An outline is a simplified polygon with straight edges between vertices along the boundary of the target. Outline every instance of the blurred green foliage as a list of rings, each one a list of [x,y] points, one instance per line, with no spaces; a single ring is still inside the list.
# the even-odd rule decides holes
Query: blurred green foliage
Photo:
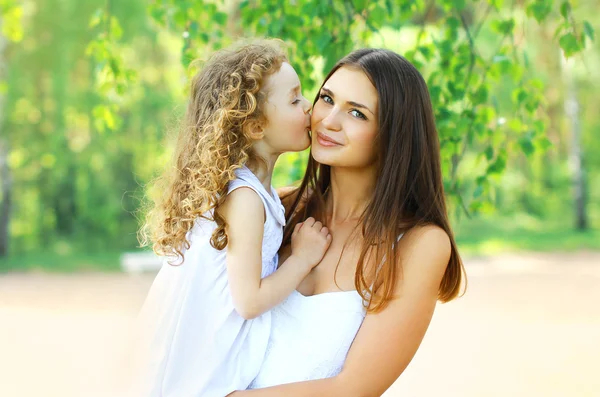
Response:
[[[357,47],[383,46],[404,55],[421,70],[429,85],[441,140],[445,184],[453,217],[468,240],[473,236],[486,236],[480,218],[495,220],[500,212],[503,226],[524,214],[539,220],[540,231],[551,222],[557,231],[570,228],[573,209],[569,163],[570,134],[563,107],[565,95],[563,56],[574,58],[573,74],[582,108],[581,121],[592,225],[599,225],[600,177],[600,139],[591,132],[600,127],[600,117],[589,109],[597,108],[599,49],[593,28],[600,20],[591,4],[581,1],[526,0],[518,3],[499,0],[322,1],[312,0],[227,1],[181,0],[130,1],[91,0],[0,0],[1,33],[9,43],[0,59],[0,96],[0,139],[6,140],[11,181],[10,253],[13,258],[28,252],[51,251],[58,255],[122,251],[136,246],[137,212],[147,183],[164,165],[185,104],[187,78],[194,72],[189,63],[244,37],[267,36],[285,40],[307,97],[313,97],[325,73],[338,59]],[[277,166],[274,183],[277,187],[300,180],[308,153],[283,155]],[[499,237],[513,229],[495,227]],[[474,220],[463,219],[465,214],[483,216]]]

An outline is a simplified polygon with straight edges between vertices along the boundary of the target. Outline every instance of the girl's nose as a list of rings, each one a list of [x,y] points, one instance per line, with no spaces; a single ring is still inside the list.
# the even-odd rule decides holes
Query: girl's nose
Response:
[[[303,105],[303,109],[305,113],[309,113],[312,108],[311,104],[303,95],[302,97]]]

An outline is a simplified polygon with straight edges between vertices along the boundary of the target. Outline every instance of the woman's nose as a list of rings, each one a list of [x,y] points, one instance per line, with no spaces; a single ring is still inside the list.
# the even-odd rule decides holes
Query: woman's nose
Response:
[[[323,118],[321,122],[323,126],[329,130],[339,130],[340,128],[339,117],[339,112],[338,108],[334,106],[330,108],[330,112]]]

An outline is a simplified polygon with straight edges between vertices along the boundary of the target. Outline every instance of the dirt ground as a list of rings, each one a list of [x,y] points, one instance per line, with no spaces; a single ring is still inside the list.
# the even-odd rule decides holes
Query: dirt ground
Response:
[[[465,297],[448,304],[439,305],[428,332],[413,362],[385,396],[510,397],[567,397],[600,396],[600,253],[580,253],[572,254],[519,254],[467,260],[469,287]],[[153,278],[152,274],[135,275],[87,273],[66,275],[30,274],[0,274],[0,397],[72,397],[118,396],[127,379],[129,332],[135,315]]]

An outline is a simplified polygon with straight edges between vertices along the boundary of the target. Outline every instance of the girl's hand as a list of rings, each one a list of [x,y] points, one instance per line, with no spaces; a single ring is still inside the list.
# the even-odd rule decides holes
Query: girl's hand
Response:
[[[328,249],[332,240],[332,237],[328,229],[320,222],[309,216],[304,222],[298,223],[295,227],[292,236],[292,240],[291,244],[292,248],[292,256],[305,263],[312,269],[320,262]]]

